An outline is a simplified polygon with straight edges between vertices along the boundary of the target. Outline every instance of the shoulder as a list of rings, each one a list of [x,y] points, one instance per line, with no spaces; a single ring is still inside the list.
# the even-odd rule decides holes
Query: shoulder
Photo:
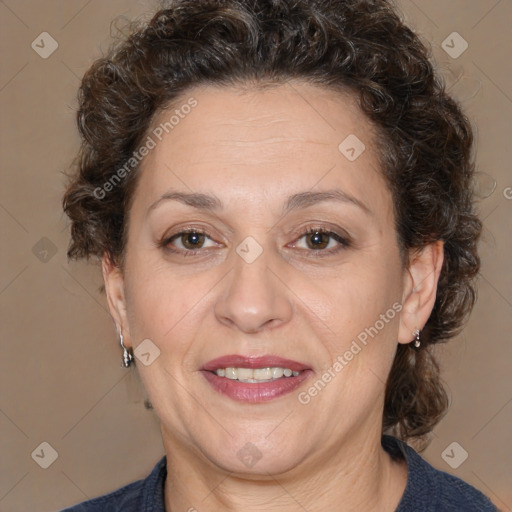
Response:
[[[63,509],[61,512],[141,512],[148,510],[155,512],[164,512],[164,485],[166,474],[166,457],[164,456],[157,463],[149,475],[145,478],[131,483],[108,494],[88,500],[68,508]],[[151,508],[147,508],[149,503]]]
[[[420,510],[427,512],[454,512],[462,510],[466,512],[497,512],[497,508],[492,503],[482,492],[459,478],[435,468],[426,461],[411,447],[404,442],[393,437],[384,435],[381,443],[391,456],[402,456],[406,459],[408,467],[408,474],[406,488],[399,504],[395,512],[409,512]]]
[[[121,488],[108,494],[91,499],[60,511],[63,512],[115,512],[123,510],[129,512],[138,510],[143,483],[143,480],[139,480]]]

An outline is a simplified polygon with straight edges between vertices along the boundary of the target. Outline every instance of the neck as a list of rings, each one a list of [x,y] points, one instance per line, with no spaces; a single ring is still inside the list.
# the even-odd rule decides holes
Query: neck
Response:
[[[295,512],[299,510],[317,511],[334,510],[341,512],[364,510],[370,512],[394,512],[405,489],[407,478],[407,466],[405,461],[393,461],[389,455],[381,446],[381,434],[379,430],[371,436],[356,435],[356,439],[346,439],[336,450],[312,465],[304,461],[292,470],[279,474],[241,475],[218,468],[177,440],[164,435],[164,444],[167,457],[167,476],[165,484],[165,496],[166,512],[188,511],[215,512],[221,510],[228,512]]]

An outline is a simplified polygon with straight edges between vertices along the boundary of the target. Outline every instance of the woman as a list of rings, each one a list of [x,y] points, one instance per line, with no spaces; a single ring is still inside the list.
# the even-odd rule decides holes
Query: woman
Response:
[[[160,421],[165,454],[147,478],[67,510],[180,511],[338,511],[497,510],[482,493],[458,479],[431,467],[405,441],[421,446],[449,405],[430,349],[458,333],[475,301],[473,280],[480,266],[476,248],[481,229],[472,204],[471,126],[433,72],[426,49],[385,0],[288,1],[176,0],[90,68],[81,84],[78,123],[83,142],[77,170],[65,194],[64,207],[72,222],[71,258],[100,257],[109,307],[118,331],[125,366],[136,364],[150,401]]]

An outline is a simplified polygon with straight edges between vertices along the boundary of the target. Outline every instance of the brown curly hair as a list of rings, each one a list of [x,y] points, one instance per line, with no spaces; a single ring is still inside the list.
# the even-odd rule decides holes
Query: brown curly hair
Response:
[[[85,74],[79,92],[78,126],[83,142],[62,203],[72,222],[68,258],[106,255],[122,269],[129,211],[137,176],[137,167],[100,199],[97,192],[131,157],[144,138],[155,114],[172,104],[194,86],[202,84],[261,86],[297,79],[322,87],[353,92],[362,110],[378,129],[379,160],[394,201],[397,237],[405,266],[411,251],[438,240],[444,240],[444,258],[435,305],[422,334],[422,346],[420,351],[399,343],[386,388],[383,427],[404,440],[412,439],[422,448],[422,442],[447,411],[449,402],[430,346],[458,335],[476,300],[474,281],[480,267],[477,245],[482,226],[474,211],[473,190],[472,127],[455,101],[448,96],[430,61],[430,53],[416,35],[402,22],[393,5],[382,0],[173,0],[148,22],[136,26]]]

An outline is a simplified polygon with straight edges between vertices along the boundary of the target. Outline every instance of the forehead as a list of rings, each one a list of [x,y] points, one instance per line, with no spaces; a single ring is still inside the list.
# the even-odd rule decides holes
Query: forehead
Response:
[[[176,124],[171,128],[167,125],[167,131],[172,131],[174,149],[196,149],[186,152],[188,158],[195,156],[197,160],[206,159],[210,156],[195,144],[197,140],[204,144],[214,143],[215,156],[244,156],[252,151],[257,153],[262,145],[266,146],[266,156],[287,156],[281,149],[287,144],[314,144],[336,148],[343,133],[351,130],[368,139],[373,127],[359,109],[353,96],[349,93],[336,92],[303,83],[289,83],[265,88],[199,87],[192,89],[169,108],[159,113],[152,122],[152,129],[165,128],[165,122],[173,117]],[[188,114],[178,117],[171,114],[188,109],[186,105],[193,99],[198,103]]]
[[[192,88],[171,106],[156,115],[147,134],[157,143],[142,163],[137,194],[147,203],[155,200],[169,188],[227,196],[266,201],[306,189],[340,186],[353,195],[367,196],[373,188],[373,201],[384,200],[387,191],[378,167],[374,127],[359,109],[353,96],[348,93],[337,92],[302,83],[290,83],[262,89],[215,87],[214,86]],[[345,140],[355,143],[357,152],[364,150],[355,161],[347,158]]]

